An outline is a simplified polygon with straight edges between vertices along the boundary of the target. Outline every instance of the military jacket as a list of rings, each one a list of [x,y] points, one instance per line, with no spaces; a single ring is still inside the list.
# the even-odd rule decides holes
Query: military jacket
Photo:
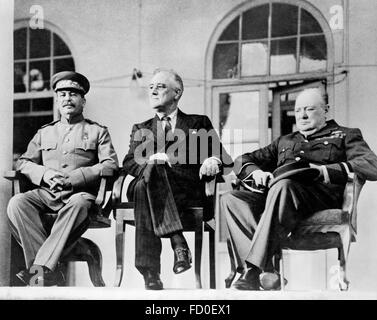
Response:
[[[346,184],[348,171],[354,172],[363,179],[368,180],[377,180],[377,158],[375,154],[364,140],[359,129],[339,126],[334,120],[328,120],[326,126],[313,134],[306,137],[299,132],[295,132],[287,135],[282,136],[275,140],[269,145],[253,152],[244,154],[236,159],[235,164],[235,172],[238,174],[245,169],[251,172],[257,169],[272,172],[278,167],[291,162],[304,160],[319,165],[324,165],[327,169],[330,184],[338,185],[342,185]]]
[[[50,123],[40,128],[30,142],[25,153],[21,156],[15,168],[28,177],[33,184],[44,187],[43,176],[48,169],[54,169],[61,172],[68,178],[72,185],[72,192],[79,191],[85,191],[92,194],[96,194],[101,171],[105,168],[118,169],[118,160],[107,128],[80,115],[80,116],[69,123],[63,117],[61,120]]]

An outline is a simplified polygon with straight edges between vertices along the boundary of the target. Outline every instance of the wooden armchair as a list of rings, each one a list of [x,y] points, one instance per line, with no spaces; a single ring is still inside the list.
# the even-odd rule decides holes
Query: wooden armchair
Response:
[[[275,256],[275,267],[280,274],[281,278],[281,289],[284,290],[284,267],[282,250],[286,249],[295,250],[324,250],[334,248],[338,248],[339,271],[338,276],[339,286],[340,290],[348,290],[349,282],[346,275],[346,264],[351,242],[356,242],[357,224],[357,204],[360,193],[365,181],[354,174],[350,174],[345,189],[342,209],[331,209],[319,211],[310,217],[302,221],[287,239],[281,244],[281,251]]]
[[[81,237],[77,242],[73,243],[67,242],[66,246],[58,266],[62,271],[66,271],[68,262],[81,261],[87,262],[89,271],[90,278],[94,286],[105,286],[102,276],[102,255],[98,246],[91,240]],[[109,217],[111,210],[111,195],[114,178],[114,170],[110,169],[104,169],[101,174],[101,178],[99,190],[94,204],[90,211],[87,224],[83,224],[83,228],[107,228],[111,226],[111,221]],[[12,182],[13,194],[15,194],[29,190],[36,187],[31,184],[29,180],[18,171],[8,171],[4,173],[4,177]],[[11,277],[16,273],[25,267],[20,247],[12,236],[11,270],[12,274]],[[50,231],[58,214],[52,212],[43,215],[42,221],[43,225],[47,232]],[[85,230],[75,230],[81,233]],[[12,283],[17,283],[15,279]]]
[[[284,267],[282,250],[325,250],[333,248],[338,248],[338,257],[340,269],[338,275],[340,290],[347,290],[349,286],[349,282],[346,276],[346,264],[351,242],[356,242],[357,220],[357,203],[360,193],[365,181],[353,174],[350,174],[345,189],[342,209],[330,209],[319,211],[301,222],[289,236],[281,245],[281,250],[275,255],[274,264],[276,271],[280,273],[281,290],[285,289],[284,271]],[[230,287],[236,273],[236,268],[233,250],[230,240],[227,241],[231,265],[231,272],[225,281],[226,287]]]
[[[203,236],[205,231],[209,232],[209,264],[210,288],[215,288],[215,220],[204,221],[203,216],[204,207],[189,207],[185,215],[186,219],[182,220],[184,231],[195,231],[195,237],[194,266],[196,281],[196,288],[202,288],[201,273],[201,264],[203,240]],[[114,185],[113,194],[113,214],[116,221],[116,232],[115,236],[116,252],[116,260],[117,262],[114,286],[120,286],[122,281],[124,267],[125,237],[126,225],[135,225],[134,218],[134,202],[129,202],[128,199],[122,200],[122,194],[123,190],[127,190],[128,183],[125,183],[127,173],[122,171]],[[216,180],[222,179],[219,178],[211,182],[206,182],[206,190],[212,194],[215,200],[216,184]]]

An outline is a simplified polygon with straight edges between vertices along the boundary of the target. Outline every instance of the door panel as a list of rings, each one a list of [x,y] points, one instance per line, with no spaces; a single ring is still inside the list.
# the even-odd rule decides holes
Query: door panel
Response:
[[[252,151],[267,143],[267,119],[268,115],[267,100],[267,86],[235,86],[233,87],[228,87],[214,88],[213,93],[213,104],[212,113],[213,125],[218,131],[224,146],[234,159],[243,153]]]

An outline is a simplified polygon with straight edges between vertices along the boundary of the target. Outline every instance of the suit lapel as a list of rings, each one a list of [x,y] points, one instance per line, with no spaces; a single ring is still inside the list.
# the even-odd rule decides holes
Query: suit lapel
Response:
[[[179,129],[183,131],[187,137],[190,127],[190,122],[186,114],[184,113],[179,109],[178,109],[176,125],[175,129]]]

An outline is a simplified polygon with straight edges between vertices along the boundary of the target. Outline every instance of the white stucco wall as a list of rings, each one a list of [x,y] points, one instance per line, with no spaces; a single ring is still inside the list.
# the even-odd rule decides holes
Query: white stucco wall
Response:
[[[42,6],[46,20],[53,24],[66,36],[76,64],[76,70],[87,75],[93,86],[87,97],[86,116],[108,126],[121,162],[128,149],[129,135],[133,123],[142,121],[153,115],[145,96],[137,97],[128,89],[133,68],[138,68],[143,72],[142,85],[146,86],[154,68],[160,66],[172,68],[182,74],[186,87],[180,106],[184,112],[203,113],[210,109],[210,105],[204,106],[205,96],[204,86],[206,51],[212,33],[217,25],[229,12],[244,1],[228,0],[158,0],[113,0],[109,1],[95,0],[39,0],[38,4]],[[347,68],[347,64],[361,66],[348,68],[349,72],[347,79],[335,86],[333,112],[336,118],[342,124],[361,128],[372,149],[377,150],[376,129],[377,109],[375,105],[377,92],[374,88],[377,79],[376,64],[377,54],[375,17],[377,13],[377,8],[373,0],[349,0],[349,61],[345,60],[347,56],[343,46],[343,30],[334,33],[335,49],[335,62],[338,66]],[[375,215],[377,182],[367,184],[361,196],[359,210],[359,241],[351,247],[349,270],[352,287],[361,290],[376,290],[377,278],[374,271],[377,267],[377,251],[372,249],[377,239],[374,229],[377,225],[377,219]],[[104,275],[107,285],[113,282],[115,263],[114,230],[88,230],[86,236],[94,239],[101,247],[104,257]],[[163,264],[163,280],[168,284],[187,287],[193,286],[193,270],[183,275],[177,281],[172,275],[172,258],[169,242],[164,247]],[[128,287],[143,287],[142,278],[133,267],[134,242],[133,230],[127,236],[127,254],[126,273],[124,285]],[[331,3],[321,0],[307,1],[313,4],[327,20],[331,19],[331,5],[346,5],[348,0],[335,0]],[[31,0],[15,0],[15,21],[30,17],[29,8],[35,2]],[[78,264],[78,285],[91,285],[85,267]]]

